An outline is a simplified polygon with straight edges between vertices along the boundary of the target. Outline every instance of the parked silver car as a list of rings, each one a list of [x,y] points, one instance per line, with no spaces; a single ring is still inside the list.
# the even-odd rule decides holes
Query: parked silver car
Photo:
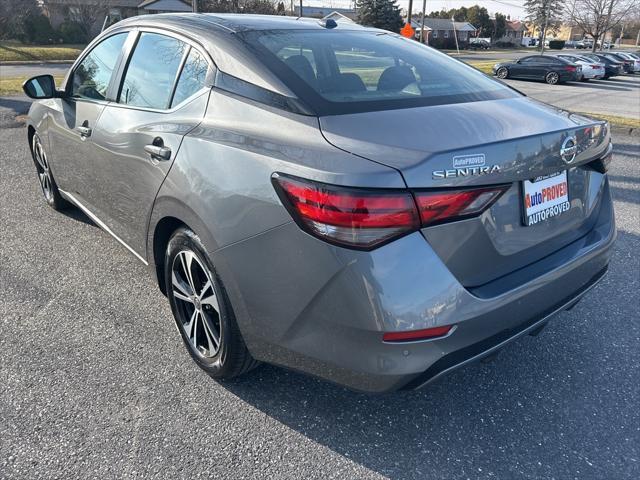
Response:
[[[604,63],[597,63],[590,59],[579,55],[563,54],[558,54],[557,57],[565,59],[582,67],[579,80],[583,81],[587,81],[591,79],[603,79],[606,75]]]
[[[27,136],[45,199],[55,210],[74,204],[153,271],[160,287],[167,295],[183,341],[194,361],[214,378],[232,378],[264,361],[296,369],[357,389],[378,392],[421,386],[450,370],[493,353],[520,336],[539,331],[553,315],[573,306],[606,272],[615,235],[614,218],[606,171],[612,151],[608,124],[542,104],[433,49],[388,32],[333,21],[245,15],[165,14],[127,18],[104,32],[84,50],[57,91],[50,76],[35,77],[24,84],[25,93],[36,99],[29,112]]]

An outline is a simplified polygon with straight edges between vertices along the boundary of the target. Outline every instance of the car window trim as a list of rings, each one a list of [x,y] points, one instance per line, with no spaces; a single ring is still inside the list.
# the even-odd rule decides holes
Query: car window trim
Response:
[[[106,104],[112,101],[110,95],[112,85],[118,76],[120,66],[122,63],[130,36],[130,30],[126,29],[120,29],[109,34],[94,40],[76,60],[68,72],[63,82],[64,91],[67,99],[77,101],[100,104]],[[104,100],[94,99],[86,97],[78,97],[72,96],[73,80],[75,72],[79,66],[95,48],[108,39],[116,35],[125,33],[129,32],[127,37],[124,42],[113,69],[106,92]]]
[[[192,48],[189,44],[188,47],[183,54],[183,56],[177,70],[174,80],[172,89],[166,107],[166,109],[172,108],[172,104],[177,88],[180,78],[184,69],[185,64],[191,51],[193,47]]]
[[[136,33],[135,38],[135,42],[127,52],[126,57],[126,62],[122,63],[121,71],[118,72],[117,93],[112,102],[112,106],[158,113],[171,113],[190,101],[205,90],[209,90],[214,86],[217,68],[211,57],[201,45],[190,38],[168,29],[142,26],[131,29]],[[193,47],[208,62],[208,70],[204,87],[177,105],[172,107],[170,102],[172,101],[180,74],[186,60],[184,54],[175,77],[169,101],[168,108],[161,109],[123,104],[118,101],[121,94],[124,83],[125,75],[140,37],[142,33],[153,33],[170,37],[182,42],[189,46],[185,51],[190,52]]]

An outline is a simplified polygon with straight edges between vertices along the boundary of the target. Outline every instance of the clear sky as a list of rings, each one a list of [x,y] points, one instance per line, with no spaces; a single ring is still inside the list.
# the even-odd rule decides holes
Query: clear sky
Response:
[[[490,14],[498,12],[510,15],[512,19],[523,19],[526,15],[524,8],[522,7],[524,0],[427,0],[426,12],[438,11],[443,8],[447,9],[456,8],[463,6],[469,7],[476,4],[486,7]],[[332,7],[347,8],[354,3],[349,0],[303,0],[303,5],[316,6],[327,6]],[[418,12],[422,10],[422,0],[413,0],[413,12]],[[408,7],[409,0],[397,0],[400,6],[404,9]]]

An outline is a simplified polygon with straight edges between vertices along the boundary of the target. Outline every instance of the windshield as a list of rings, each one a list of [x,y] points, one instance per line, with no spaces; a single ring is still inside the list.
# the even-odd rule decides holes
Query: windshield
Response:
[[[510,98],[518,96],[515,91],[462,63],[417,42],[408,40],[396,35],[373,31],[363,32],[327,30],[318,31],[289,30],[285,31],[256,31],[245,34],[246,40],[260,52],[260,57],[299,97],[322,115],[432,105]]]

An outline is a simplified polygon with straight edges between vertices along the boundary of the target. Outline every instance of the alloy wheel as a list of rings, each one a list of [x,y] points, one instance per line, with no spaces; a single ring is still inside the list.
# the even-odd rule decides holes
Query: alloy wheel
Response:
[[[557,73],[555,72],[549,72],[546,77],[546,80],[548,84],[552,84],[553,85],[558,83],[559,77]]]
[[[508,76],[508,70],[506,67],[502,67],[498,69],[497,74],[498,78],[503,79],[507,78]]]
[[[38,175],[44,196],[48,203],[52,203],[54,199],[52,175],[49,166],[44,148],[38,135],[34,135],[32,147],[33,151],[33,155],[37,165]]]
[[[205,358],[213,358],[220,349],[222,334],[222,323],[220,317],[220,308],[211,273],[203,264],[193,251],[187,250],[181,250],[174,258],[171,271],[172,281],[172,292],[177,309],[177,318],[179,324],[194,350],[199,355]]]

